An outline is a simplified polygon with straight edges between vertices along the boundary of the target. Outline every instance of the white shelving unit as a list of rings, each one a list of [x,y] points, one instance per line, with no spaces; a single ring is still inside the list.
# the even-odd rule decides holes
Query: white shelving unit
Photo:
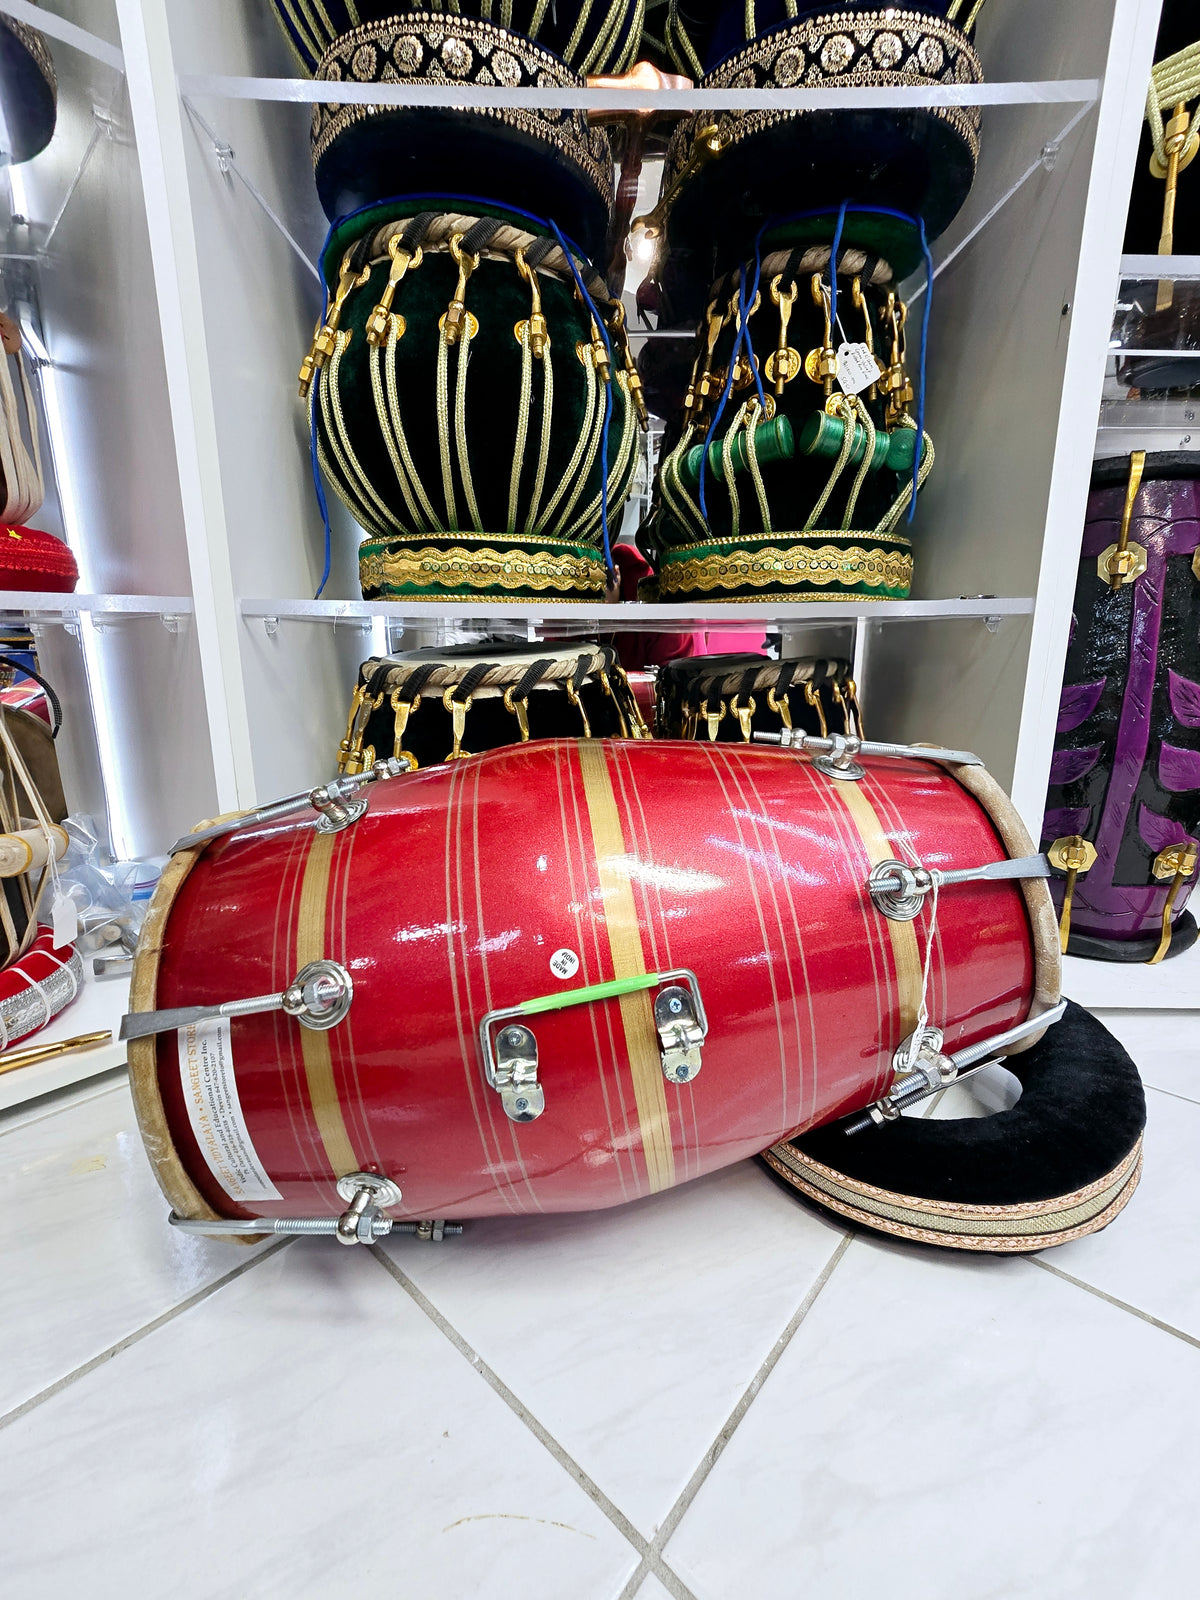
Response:
[[[1121,262],[1123,220],[1138,140],[1159,0],[1089,0],[1086,8],[1037,0],[987,0],[977,40],[989,81],[981,90],[792,90],[776,98],[801,105],[975,101],[985,106],[980,172],[967,206],[935,251],[926,417],[939,457],[913,526],[917,574],[910,602],[615,607],[380,604],[358,598],[355,527],[334,504],[334,562],[323,600],[313,602],[324,550],[294,374],[320,306],[314,262],[326,230],[312,181],[307,140],[311,101],[395,101],[402,90],[301,81],[265,0],[0,0],[0,10],[40,25],[49,38],[60,82],[60,129],[49,150],[17,172],[4,268],[8,292],[20,285],[48,358],[38,375],[59,485],[40,522],[65,533],[84,570],[78,596],[7,595],[0,606],[33,620],[45,666],[64,696],[63,770],[73,807],[108,814],[119,852],[157,854],[199,817],[288,793],[329,773],[359,661],[375,649],[461,626],[564,635],[594,628],[784,632],[788,643],[853,651],[872,734],[978,749],[1037,832],[1047,781],[1087,488]],[[402,92],[408,102],[489,103],[508,94],[454,89]],[[1103,969],[1109,994],[1135,994],[1144,969]],[[621,96],[594,90],[554,102],[613,107]],[[713,102],[691,91],[680,107]]]

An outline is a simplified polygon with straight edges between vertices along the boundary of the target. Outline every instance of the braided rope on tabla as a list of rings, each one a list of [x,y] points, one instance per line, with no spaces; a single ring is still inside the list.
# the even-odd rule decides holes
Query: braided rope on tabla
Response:
[[[1147,99],[1146,118],[1149,124],[1156,157],[1161,167],[1166,167],[1165,132],[1162,112],[1200,96],[1200,40],[1154,65]],[[1184,143],[1194,145],[1200,137],[1197,122],[1200,111],[1200,106],[1189,116]]]
[[[551,274],[565,282],[573,281],[570,266],[562,249],[554,242],[510,224],[469,214],[441,213],[430,218],[417,242],[427,252],[449,251],[451,239],[463,234],[463,248],[482,259],[515,262],[519,249],[530,267]],[[382,225],[371,237],[367,259],[372,264],[387,261],[390,240],[406,235],[411,219],[403,219]],[[581,260],[576,263],[589,294],[608,308],[616,305],[603,279],[591,264]],[[482,221],[495,222],[495,229],[486,243],[476,251],[466,237]]]

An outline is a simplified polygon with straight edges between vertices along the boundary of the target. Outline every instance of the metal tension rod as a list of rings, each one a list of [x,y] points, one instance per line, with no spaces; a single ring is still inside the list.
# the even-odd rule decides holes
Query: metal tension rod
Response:
[[[946,1057],[936,1050],[933,1054],[919,1056],[916,1064],[910,1072],[901,1075],[887,1095],[869,1105],[861,1116],[846,1125],[844,1131],[849,1136],[896,1119],[904,1109],[920,1102],[967,1075],[994,1063],[994,1059],[1013,1044],[1059,1021],[1065,1012],[1067,1000],[1061,999],[1051,1008],[1002,1033],[990,1037]]]
[[[284,991],[225,1002],[126,1014],[122,1019],[119,1037],[123,1041],[192,1026],[204,1021],[245,1016],[280,1010],[293,1017],[303,1026],[325,1032],[345,1018],[353,998],[353,984],[349,973],[339,964],[330,960],[318,960],[303,967]]]
[[[316,812],[318,830],[324,832],[339,831],[363,815],[367,807],[367,801],[355,797],[359,789],[372,783],[393,778],[408,770],[410,764],[406,759],[394,757],[379,761],[367,772],[335,778],[308,791],[303,791],[199,831],[184,835],[172,845],[169,854],[200,847],[214,840],[235,832],[288,819],[310,810]]]

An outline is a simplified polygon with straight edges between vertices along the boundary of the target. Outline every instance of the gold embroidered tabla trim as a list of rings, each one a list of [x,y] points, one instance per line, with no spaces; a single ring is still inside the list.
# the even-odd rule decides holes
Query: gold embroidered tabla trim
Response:
[[[967,85],[983,82],[982,62],[964,35],[944,19],[915,11],[881,11],[876,10],[812,18],[754,42],[699,81],[699,88],[771,88],[935,86],[956,83]],[[723,151],[778,123],[810,115],[800,110],[721,111],[715,119]],[[663,177],[664,191],[687,165],[698,130],[712,125],[712,115],[702,112],[679,125],[669,142]],[[921,109],[951,128],[969,149],[973,162],[978,160],[980,115],[978,107],[938,107]]]
[[[322,58],[315,78],[335,82],[582,89],[585,81],[552,54],[520,36],[487,22],[442,12],[436,16],[401,15],[366,24],[338,37]],[[553,148],[583,174],[608,209],[613,203],[611,146],[603,129],[590,127],[584,111],[502,107],[465,108],[465,114],[503,123]],[[351,127],[374,116],[393,115],[403,107],[323,103],[314,106],[312,120],[312,160],[317,166],[334,142]]]
[[[993,1252],[1026,1252],[1066,1242],[1100,1230],[1118,1214],[1135,1191],[1142,1167],[1142,1138],[1112,1172],[1082,1189],[1049,1200],[1005,1206],[933,1201],[886,1191],[853,1179],[807,1157],[786,1142],[763,1153],[763,1158],[784,1180],[815,1201],[851,1220],[899,1237],[946,1247]]]
[[[645,974],[647,970],[634,897],[627,866],[629,852],[623,833],[609,766],[602,744],[581,742],[577,747],[599,875],[614,977],[621,978]],[[620,996],[619,1001],[650,1191],[655,1192],[671,1187],[675,1181],[675,1165],[659,1045],[648,991]]]
[[[829,545],[817,547],[797,545],[780,548],[769,546],[756,551],[674,559],[678,552],[692,547],[676,545],[664,560],[658,574],[660,593],[672,593],[749,586],[762,588],[768,585],[796,586],[814,581],[851,588],[859,585],[907,592],[912,582],[913,563],[911,554],[880,549],[871,551],[856,546],[844,551]],[[892,596],[865,596],[883,599]]]
[[[158,1077],[158,1034],[128,1041],[127,1052],[131,1094],[140,1131],[150,1164],[161,1191],[176,1215],[189,1220],[221,1221],[221,1216],[202,1195],[182,1164],[163,1106]],[[133,962],[129,1000],[130,1013],[156,1010],[160,957],[174,900],[201,852],[183,849],[168,860],[148,907]],[[246,813],[235,812],[197,823],[193,832]],[[262,1236],[235,1236],[238,1243],[258,1244]]]
[[[917,1024],[922,988],[922,963],[914,923],[884,918],[892,947],[900,1014],[898,1038],[893,1042],[880,1041],[881,1047],[890,1051],[912,1032]],[[858,783],[837,782],[828,786],[830,794],[845,806],[872,868],[882,861],[895,859],[896,847],[889,838],[877,814]],[[870,937],[872,920],[868,912],[865,934]]]
[[[313,1116],[335,1178],[360,1170],[361,1165],[349,1139],[334,1078],[330,1040],[328,1031],[300,1028],[301,1047]],[[297,970],[326,956],[326,918],[329,883],[336,835],[314,833],[304,869],[297,915],[295,957]]]
[[[364,593],[407,584],[427,588],[433,584],[455,587],[466,592],[465,597],[478,598],[478,591],[497,585],[509,591],[520,589],[574,591],[603,597],[607,585],[603,560],[557,553],[541,547],[527,555],[519,550],[499,550],[487,547],[471,551],[458,545],[445,549],[424,545],[407,549],[379,551],[360,556],[360,582]],[[450,597],[439,594],[425,597],[439,600]]]

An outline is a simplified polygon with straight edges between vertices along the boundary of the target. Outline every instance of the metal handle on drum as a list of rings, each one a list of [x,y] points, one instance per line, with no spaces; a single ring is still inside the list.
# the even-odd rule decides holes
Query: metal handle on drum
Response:
[[[170,847],[169,855],[201,847],[214,840],[236,832],[289,819],[310,810],[316,813],[317,831],[328,833],[340,831],[361,817],[367,811],[367,800],[357,796],[361,787],[398,776],[410,769],[411,763],[405,757],[392,757],[376,762],[370,770],[361,774],[340,776],[307,791],[297,793],[242,815],[183,836]]]
[[[861,740],[840,735],[820,738],[797,729],[784,729],[779,732],[754,732],[753,742],[779,745],[784,748],[798,750],[812,757],[814,766],[826,775],[838,779],[856,781],[866,775],[855,758],[859,756],[932,761],[961,766],[982,766],[982,760],[974,753],[931,745],[910,745]]]
[[[942,1035],[938,1029],[929,1029],[915,1060],[899,1077],[887,1095],[869,1105],[863,1114],[845,1126],[844,1132],[849,1136],[897,1119],[903,1110],[919,1103],[940,1090],[990,1065],[1013,1044],[1058,1022],[1065,1012],[1067,1001],[1063,998],[1055,1006],[1009,1029],[948,1056],[941,1054]],[[904,1051],[903,1045],[895,1056],[900,1057]]]
[[[654,1022],[659,1036],[662,1071],[667,1081],[677,1085],[694,1080],[701,1068],[701,1049],[710,1029],[695,972],[683,968],[622,978],[534,998],[512,1007],[491,1010],[480,1020],[479,1039],[488,1084],[500,1094],[505,1113],[515,1122],[531,1122],[545,1110],[545,1092],[538,1079],[538,1050],[534,1032],[519,1019],[572,1006],[597,1002],[660,987],[654,1002]],[[493,1041],[493,1028],[500,1030]]]
[[[186,1027],[205,1021],[282,1010],[307,1028],[323,1031],[335,1027],[348,1013],[353,997],[353,982],[347,970],[332,960],[319,960],[303,967],[284,991],[221,1003],[126,1014],[122,1019],[119,1039],[130,1040]]]

